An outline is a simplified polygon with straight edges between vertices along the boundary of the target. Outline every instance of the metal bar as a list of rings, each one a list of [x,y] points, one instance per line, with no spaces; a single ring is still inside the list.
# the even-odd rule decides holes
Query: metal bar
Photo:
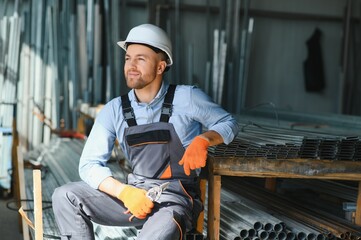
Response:
[[[53,45],[52,50],[52,60],[51,65],[53,78],[52,79],[52,86],[51,93],[52,91],[51,97],[52,95],[51,117],[53,128],[56,129],[60,127],[60,108],[61,110],[60,101],[60,95],[61,83],[60,79],[61,73],[61,68],[59,58],[59,49],[60,51],[58,39],[60,35],[59,32],[59,11],[58,13],[59,6],[58,2],[54,0],[51,14],[51,20],[52,24],[51,25],[52,33],[50,36],[50,41]]]
[[[251,17],[248,21],[248,28],[246,41],[245,56],[244,66],[243,73],[243,83],[241,96],[242,98],[242,107],[245,107],[246,102],[247,88],[248,76],[250,61],[251,40],[253,29],[254,19],[252,18]]]
[[[343,39],[342,53],[341,66],[340,78],[339,99],[339,113],[348,113],[347,108],[348,106],[347,97],[349,89],[347,88],[348,84],[348,60],[349,48],[350,28],[351,14],[352,0],[347,0],[346,4],[346,8],[344,20]]]
[[[188,62],[187,60],[188,65],[187,78],[187,83],[188,85],[192,85],[193,83],[193,46],[194,45],[190,44],[188,46]]]
[[[181,55],[180,57],[181,51],[181,36],[180,38],[181,31],[180,12],[180,0],[175,0],[175,21],[174,25],[175,35],[175,58],[177,59],[181,59]],[[176,68],[179,72],[181,69],[181,61],[175,61],[175,70]],[[175,81],[178,85],[180,82],[180,74],[175,74]]]
[[[70,125],[72,129],[77,129],[77,122],[78,114],[77,107],[79,96],[79,88],[78,55],[77,39],[76,20],[75,12],[76,10],[75,2],[71,1],[69,3],[69,38],[68,36],[69,44],[69,53],[68,57],[69,65],[69,93],[70,91],[69,98],[69,104],[71,115],[71,125]]]
[[[32,91],[34,101],[36,104],[40,104],[41,108],[43,106],[44,86],[44,67],[43,63],[42,58],[44,35],[43,36],[44,22],[42,16],[44,16],[44,8],[46,5],[43,0],[36,0],[33,13],[33,22],[36,26],[36,30],[34,31],[34,35],[33,39],[34,43],[34,52],[33,56],[34,62],[34,71],[32,72],[33,84],[33,93]],[[34,114],[33,118],[32,139],[32,145],[37,145],[41,143],[43,134],[43,128],[42,124]]]
[[[23,43],[21,44],[19,72],[19,76],[17,96],[18,101],[17,108],[17,123],[19,135],[19,139],[20,143],[23,147],[28,148],[28,141],[29,137],[28,135],[29,117],[29,112],[30,114],[29,107],[29,86],[30,78],[29,80],[30,70],[30,48],[28,44],[25,44],[30,42],[30,36],[29,31],[24,31],[22,34],[22,39]],[[29,15],[25,12],[22,17],[25,30],[26,29],[30,29],[30,24]]]
[[[79,77],[79,93],[82,98],[83,102],[89,103],[87,88],[88,61],[87,44],[83,44],[88,42],[87,35],[87,29],[83,26],[87,26],[86,15],[86,7],[85,2],[80,1],[77,4],[76,20],[77,24],[77,40],[78,57]]]
[[[217,91],[218,91],[217,96],[217,101],[220,106],[222,103],[223,92],[224,84],[224,77],[226,65],[227,45],[227,44],[225,41],[226,36],[225,35],[225,31],[223,30],[222,29],[221,33],[219,54],[219,71]]]
[[[106,77],[105,94],[105,102],[109,102],[114,96],[114,87],[112,83],[112,79],[113,79],[111,68],[112,68],[112,55],[113,51],[112,47],[113,45],[111,39],[112,33],[111,22],[111,18],[109,6],[109,0],[106,0],[102,3],[104,3],[104,20],[106,28],[105,30],[106,32],[106,60],[105,73]]]
[[[53,54],[52,35],[52,30],[51,26],[52,22],[51,10],[51,6],[48,5],[46,8],[46,14],[45,18],[46,20],[45,27],[44,46],[45,44],[44,52],[44,56],[43,60],[45,64],[45,89],[44,108],[44,112],[45,116],[51,116],[51,110],[52,102],[51,104],[52,94],[52,86],[53,80],[51,64],[53,59],[52,52]],[[50,140],[51,134],[51,129],[47,128],[44,128],[43,133],[43,143],[48,144]]]
[[[245,92],[244,88],[246,79],[244,77],[245,67],[246,61],[247,35],[248,37],[247,31],[249,23],[249,0],[244,0],[244,9],[242,25],[241,38],[240,52],[239,69],[239,73],[238,77],[239,81],[238,85],[238,89],[242,94],[238,94],[236,113],[240,113],[241,109],[245,107],[245,101],[244,103],[245,96],[241,95]]]
[[[217,101],[218,97],[218,85],[219,67],[219,30],[217,29],[214,30],[213,55],[213,62],[212,67],[213,65],[212,74],[212,82],[213,100],[216,101]]]
[[[94,94],[94,104],[98,104],[101,103],[102,99],[102,86],[103,88],[102,79],[102,71],[103,69],[101,65],[101,51],[102,41],[101,37],[103,33],[101,25],[101,23],[103,20],[102,16],[100,12],[100,2],[101,1],[97,0],[95,1],[94,10],[94,59],[93,70],[94,84],[92,90]]]
[[[205,92],[209,95],[211,95],[210,88],[210,84],[211,80],[210,82],[211,74],[211,63],[208,61],[207,60],[206,67],[205,82],[205,87],[204,85]]]
[[[87,98],[90,103],[93,103],[94,99],[93,92],[94,72],[93,67],[94,69],[94,32],[95,26],[94,28],[95,23],[94,16],[94,0],[87,0],[87,36],[86,38],[87,42],[87,46],[88,68],[87,80],[88,80],[87,86],[87,90],[86,94],[90,94]]]
[[[114,46],[115,49],[112,48],[113,56],[112,62],[113,62],[112,70],[113,72],[114,90],[114,96],[121,96],[122,85],[125,84],[123,80],[123,65],[122,63],[124,58],[122,57],[123,51],[122,49],[114,45],[114,43],[125,37],[123,34],[126,23],[125,22],[126,17],[125,16],[125,0],[120,1],[118,0],[112,0],[111,2],[112,6],[110,10],[112,18],[111,25],[112,23],[112,37],[111,42],[112,42],[111,46]]]

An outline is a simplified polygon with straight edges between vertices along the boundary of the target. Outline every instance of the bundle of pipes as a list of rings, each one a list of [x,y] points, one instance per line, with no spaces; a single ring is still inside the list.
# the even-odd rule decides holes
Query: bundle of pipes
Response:
[[[240,183],[226,181],[223,185],[221,195],[222,195],[221,214],[221,222],[220,235],[221,239],[298,239],[305,239],[309,236],[309,239],[331,239],[333,235],[330,233],[325,234],[317,231],[302,223],[270,211],[266,205],[261,205],[249,198],[243,196],[243,194],[235,190]],[[229,187],[230,182],[232,186]]]
[[[252,239],[267,240],[267,239],[272,240],[303,240],[326,240],[337,239],[332,233],[325,234],[310,232],[307,233],[302,231],[298,232],[294,232],[284,223],[279,223],[275,225],[268,222],[266,223],[257,222],[254,224],[254,228],[248,230],[244,229],[240,231],[239,236],[234,237],[234,240],[248,240]]]
[[[314,209],[309,206],[301,205],[294,201],[284,196],[266,190],[252,183],[245,181],[240,182],[235,178],[224,178],[223,184],[233,195],[232,199],[245,205],[250,209],[256,209],[272,216],[278,220],[277,225],[278,232],[285,231],[280,237],[290,237],[290,239],[332,239],[336,238],[347,239],[361,239],[361,228],[341,218],[318,209]],[[246,219],[253,219],[249,216],[257,216],[257,214],[246,211],[242,208],[236,213]],[[260,229],[267,232],[261,232],[263,236],[270,238],[270,234],[273,230],[271,237],[277,233],[276,229],[268,227],[267,229]],[[263,223],[264,227],[269,223],[276,225],[268,220],[263,222],[261,217],[258,221]],[[254,224],[254,229],[259,229],[261,224]],[[241,233],[238,237],[242,238],[245,235]],[[288,235],[290,232],[294,233]]]
[[[328,134],[323,134],[315,132],[305,132],[297,130],[272,127],[263,127],[256,125],[244,125],[240,124],[241,130],[235,140],[228,145],[223,144],[210,148],[210,154],[214,156],[232,156],[255,157],[264,157],[270,159],[287,159],[298,158],[317,159],[340,160],[351,160],[356,161],[361,160],[361,139],[357,136],[352,137]]]

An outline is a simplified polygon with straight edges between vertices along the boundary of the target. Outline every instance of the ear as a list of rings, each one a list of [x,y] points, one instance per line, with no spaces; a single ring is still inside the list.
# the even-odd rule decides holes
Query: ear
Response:
[[[160,61],[158,64],[157,70],[157,74],[163,74],[163,73],[165,69],[167,64],[166,61]]]

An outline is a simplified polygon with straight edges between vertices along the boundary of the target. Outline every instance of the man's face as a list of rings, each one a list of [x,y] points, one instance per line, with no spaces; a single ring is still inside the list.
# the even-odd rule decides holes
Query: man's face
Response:
[[[146,46],[138,44],[132,44],[128,46],[125,56],[124,72],[126,81],[128,87],[134,89],[141,89],[150,84],[156,79],[159,72],[159,65],[161,61],[160,55],[154,52],[153,50]]]

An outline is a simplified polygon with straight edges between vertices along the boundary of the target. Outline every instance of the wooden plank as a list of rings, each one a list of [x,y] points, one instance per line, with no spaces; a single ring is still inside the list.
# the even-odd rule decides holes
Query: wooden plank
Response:
[[[37,169],[38,170],[33,170],[33,181],[34,201],[34,215],[35,235],[35,240],[42,240],[43,238],[43,229],[42,208],[42,200],[41,179],[41,171]]]
[[[220,224],[220,209],[221,187],[221,176],[219,175],[212,175],[209,179],[209,193],[208,202],[208,225],[207,223],[208,229],[208,239],[213,240],[219,240]]]
[[[357,198],[356,205],[355,222],[356,225],[361,226],[361,180],[359,183]]]
[[[12,142],[11,157],[12,165],[13,169],[15,169],[13,172],[13,177],[15,180],[12,185],[13,185],[15,199],[19,202],[16,207],[20,207],[20,200],[25,198],[21,198],[20,191],[20,184],[19,161],[19,157],[17,152],[17,148],[19,144],[19,138],[17,128],[16,115],[13,119],[12,132]],[[19,229],[22,229],[22,223],[21,218],[18,219]]]
[[[202,203],[205,203],[207,187],[207,180],[205,179],[201,179],[200,182],[201,199]],[[199,216],[197,220],[197,225],[196,229],[199,233],[203,233],[204,217],[204,211],[202,211]]]
[[[213,163],[213,174],[221,175],[236,176],[267,177],[301,178],[318,179],[349,180],[355,181],[357,180],[361,180],[361,162],[347,161],[316,160],[312,159],[280,159],[276,160],[272,159],[257,158],[223,157],[210,157],[210,159]]]
[[[24,167],[23,156],[22,151],[20,146],[17,146],[17,159],[18,165],[17,163],[18,175],[19,189],[20,195],[20,199],[26,199],[25,182],[24,171]],[[29,240],[30,238],[29,231],[29,227],[26,221],[22,220],[22,218],[19,218],[22,224],[22,228],[23,240]],[[21,203],[21,207],[24,208],[26,208],[26,204],[25,203]]]
[[[207,161],[208,167],[208,203],[207,226],[207,238],[210,240],[219,240],[220,220],[220,211],[221,183],[221,176],[217,175],[214,174],[214,161]]]

